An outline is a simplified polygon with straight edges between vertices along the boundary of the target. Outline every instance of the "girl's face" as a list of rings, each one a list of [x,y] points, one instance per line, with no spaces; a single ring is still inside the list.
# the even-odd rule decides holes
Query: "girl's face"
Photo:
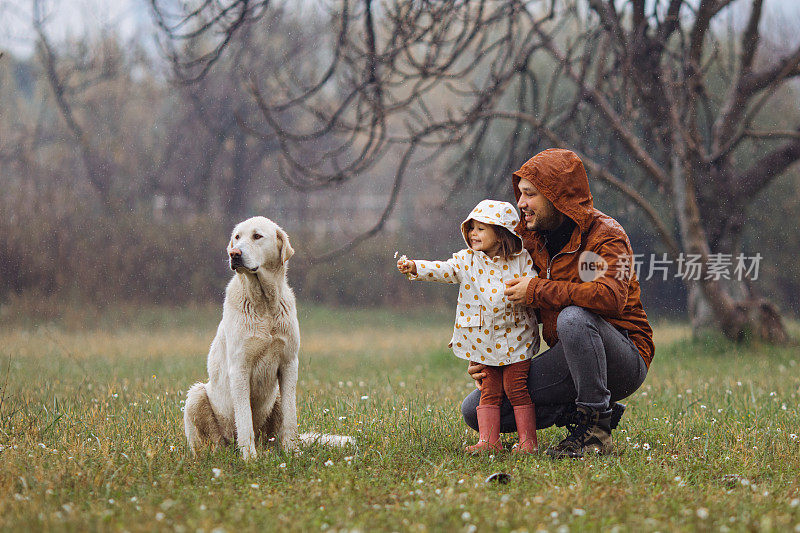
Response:
[[[491,224],[487,224],[474,220],[470,220],[470,229],[468,232],[469,244],[472,249],[476,251],[482,251],[490,257],[496,256],[499,251],[500,246],[500,242],[494,229]]]

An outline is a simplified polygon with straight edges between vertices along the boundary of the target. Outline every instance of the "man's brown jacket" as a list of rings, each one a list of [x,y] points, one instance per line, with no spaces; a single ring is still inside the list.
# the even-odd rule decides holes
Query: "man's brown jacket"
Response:
[[[526,304],[539,309],[542,323],[544,339],[551,348],[557,340],[556,322],[560,310],[573,304],[594,312],[619,329],[626,330],[648,367],[654,354],[652,331],[640,300],[640,286],[633,267],[633,253],[628,237],[617,221],[593,207],[593,201],[584,167],[578,156],[569,150],[549,149],[538,154],[526,162],[513,176],[513,188],[516,199],[520,198],[519,180],[527,179],[559,210],[578,224],[568,243],[552,259],[546,249],[544,238],[536,231],[526,230],[524,218],[517,228],[540,276],[531,280],[526,293]]]

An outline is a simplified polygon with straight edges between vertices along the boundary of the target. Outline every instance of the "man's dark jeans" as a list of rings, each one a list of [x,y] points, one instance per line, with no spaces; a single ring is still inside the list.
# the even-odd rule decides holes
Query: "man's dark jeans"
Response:
[[[557,320],[557,329],[559,340],[554,346],[531,360],[528,382],[531,397],[536,406],[537,428],[548,427],[556,423],[567,413],[574,411],[576,405],[586,406],[594,410],[606,411],[612,402],[625,398],[638,389],[645,379],[647,368],[638,350],[626,333],[619,330],[594,313],[578,306],[568,306],[561,311]],[[477,409],[481,391],[475,390],[462,402],[462,413],[467,424],[477,430]],[[501,406],[501,432],[516,432],[512,406],[505,398]]]

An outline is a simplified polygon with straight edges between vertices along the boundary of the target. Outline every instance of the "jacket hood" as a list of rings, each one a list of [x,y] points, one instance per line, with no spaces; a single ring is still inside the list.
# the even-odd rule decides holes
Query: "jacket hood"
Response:
[[[471,212],[461,225],[462,237],[469,248],[468,229],[469,220],[474,220],[485,223],[504,227],[510,231],[519,241],[522,246],[522,239],[515,229],[521,220],[515,207],[508,202],[487,199],[481,201]]]
[[[519,182],[523,179],[529,180],[541,194],[554,204],[555,208],[576,222],[582,233],[586,232],[591,224],[594,212],[593,199],[589,187],[587,175],[581,160],[574,152],[564,149],[548,149],[539,153],[527,161],[512,177],[513,190],[516,200],[520,198]],[[520,234],[533,233],[522,224],[518,228]]]

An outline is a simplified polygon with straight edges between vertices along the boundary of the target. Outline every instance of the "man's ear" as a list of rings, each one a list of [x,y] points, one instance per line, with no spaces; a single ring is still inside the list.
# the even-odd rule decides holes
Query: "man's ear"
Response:
[[[294,251],[290,244],[288,235],[286,233],[280,226],[277,230],[277,236],[279,247],[281,254],[281,259],[282,263],[286,263],[294,254]]]

